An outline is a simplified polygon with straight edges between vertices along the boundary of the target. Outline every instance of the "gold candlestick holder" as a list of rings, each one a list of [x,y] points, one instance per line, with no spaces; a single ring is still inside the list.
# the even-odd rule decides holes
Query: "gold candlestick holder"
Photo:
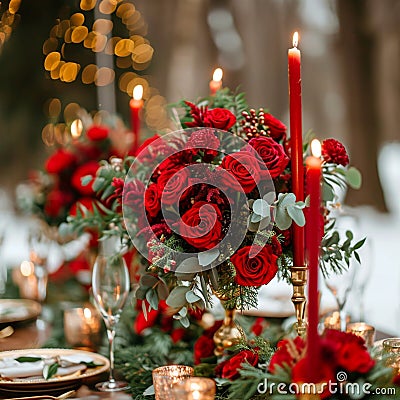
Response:
[[[307,280],[307,271],[308,269],[306,265],[302,266],[295,266],[291,267],[291,280],[293,287],[293,294],[291,299],[295,309],[295,313],[297,321],[296,326],[297,334],[303,337],[305,336],[307,327],[305,319],[306,300],[305,291]]]

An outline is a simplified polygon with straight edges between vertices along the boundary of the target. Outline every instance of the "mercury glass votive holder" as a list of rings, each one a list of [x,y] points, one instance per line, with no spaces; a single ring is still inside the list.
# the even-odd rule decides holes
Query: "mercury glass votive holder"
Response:
[[[209,378],[197,377],[192,377],[173,384],[172,391],[176,400],[215,400],[216,386],[215,381]]]
[[[83,307],[75,307],[64,310],[64,334],[66,342],[73,348],[90,351],[96,351],[101,342],[101,333],[102,323],[101,318],[97,310],[91,305],[88,304]]]
[[[192,377],[194,373],[194,369],[191,367],[183,365],[170,365],[157,368],[152,371],[153,382],[155,393],[155,400],[175,400],[174,394],[172,390],[173,385],[185,379]]]
[[[369,347],[373,347],[375,340],[375,328],[371,325],[367,324],[363,322],[354,322],[356,323],[351,323],[347,325],[347,332],[353,333],[357,336],[362,337],[365,341],[367,346]]]
[[[398,372],[396,373],[400,373],[400,338],[389,338],[382,341],[382,348],[383,356],[385,357],[386,361],[386,365],[393,368]]]

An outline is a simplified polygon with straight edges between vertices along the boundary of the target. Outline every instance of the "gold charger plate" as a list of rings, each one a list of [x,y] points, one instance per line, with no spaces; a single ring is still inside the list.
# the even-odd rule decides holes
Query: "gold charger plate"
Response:
[[[37,302],[32,300],[24,299],[0,299],[0,325],[6,324],[10,324],[20,322],[27,321],[35,319],[40,315],[41,311],[41,305]]]
[[[11,357],[13,358],[30,355],[35,356],[65,356],[82,354],[91,357],[96,364],[103,364],[95,368],[88,368],[83,372],[78,375],[74,374],[58,377],[54,377],[47,380],[43,378],[26,379],[26,378],[16,381],[11,381],[0,377],[0,391],[27,392],[47,392],[63,388],[75,388],[84,382],[92,382],[99,375],[109,370],[109,360],[105,357],[99,354],[81,350],[65,349],[26,349],[22,350],[17,350],[0,352],[0,360],[6,357]]]

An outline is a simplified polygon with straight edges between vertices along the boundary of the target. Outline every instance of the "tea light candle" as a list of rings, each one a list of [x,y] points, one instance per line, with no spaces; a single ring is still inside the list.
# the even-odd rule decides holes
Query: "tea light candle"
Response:
[[[173,385],[185,379],[192,377],[194,373],[194,369],[192,367],[181,365],[170,365],[157,368],[153,370],[152,374],[156,400],[175,400],[176,398],[174,394],[172,389]]]
[[[374,327],[363,322],[355,322],[357,323],[352,323],[347,325],[347,331],[356,335],[363,338],[365,340],[366,344],[368,347],[372,347],[374,345],[375,337],[375,329]]]
[[[89,305],[83,308],[79,307],[72,308],[64,311],[64,331],[66,340],[68,344],[77,349],[95,350],[100,343],[101,335],[100,336],[101,328],[101,320],[99,314],[93,307]]]
[[[179,382],[173,385],[172,390],[174,394],[176,399],[185,400],[213,400],[215,397],[216,389],[216,385],[214,380],[208,378],[196,377],[192,377]]]
[[[397,374],[399,374],[400,372],[400,338],[390,338],[383,340],[382,345],[384,355],[386,359],[386,360],[385,364],[389,367],[391,367],[395,369]]]

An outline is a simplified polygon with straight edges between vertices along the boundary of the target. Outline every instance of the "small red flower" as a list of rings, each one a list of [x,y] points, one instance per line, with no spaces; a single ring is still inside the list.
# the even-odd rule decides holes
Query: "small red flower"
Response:
[[[91,141],[99,141],[103,140],[107,138],[109,133],[109,129],[105,126],[93,125],[87,130],[86,135]]]
[[[346,150],[342,143],[341,143],[335,139],[331,138],[332,139],[327,139],[322,142],[322,156],[326,163],[332,163],[344,166],[347,166],[349,163],[349,158]]]
[[[214,349],[215,347],[214,342],[212,337],[207,337],[209,336],[201,335],[197,340],[194,345],[194,364],[196,365],[201,363],[202,359],[210,357],[214,355]]]
[[[147,212],[150,217],[156,217],[159,212],[161,209],[161,205],[159,196],[159,192],[157,184],[153,183],[147,187],[147,188],[145,192],[145,207]]]
[[[301,337],[297,336],[294,340],[288,340],[286,339],[279,342],[277,346],[277,351],[273,355],[270,361],[269,368],[269,372],[274,373],[277,366],[282,367],[286,365],[291,368],[303,357],[305,349],[306,343]]]
[[[58,174],[65,170],[73,167],[77,160],[74,154],[67,150],[62,149],[58,149],[54,154],[49,157],[45,163],[45,169],[48,173],[53,174]]]

